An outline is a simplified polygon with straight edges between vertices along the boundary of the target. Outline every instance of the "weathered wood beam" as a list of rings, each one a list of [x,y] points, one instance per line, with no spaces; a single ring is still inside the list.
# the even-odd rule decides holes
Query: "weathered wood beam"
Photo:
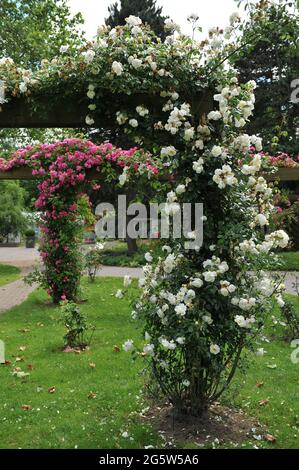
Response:
[[[11,170],[2,172],[0,170],[0,180],[29,180],[38,179],[38,177],[32,175],[32,169],[31,169],[27,167],[21,167],[19,168],[15,168]],[[94,169],[90,169],[92,170],[87,170],[86,175],[86,180],[89,181],[101,181],[102,179],[101,172],[98,172]]]
[[[269,181],[299,181],[299,167],[290,167],[288,168],[279,168],[277,172],[272,174],[268,174],[264,177]]]
[[[64,90],[57,90],[56,92],[48,95],[34,95],[34,99],[30,97],[22,97],[14,98],[0,107],[0,128],[75,128],[86,127],[85,119],[88,112],[88,105],[90,102],[86,96],[86,92],[82,93],[75,91],[66,95]],[[133,95],[119,94],[113,94],[107,90],[100,91],[102,98],[98,103],[95,127],[99,128],[112,129],[116,127],[115,112],[120,109],[134,109],[138,105],[143,104],[149,107],[153,116],[160,116],[161,108],[165,102],[158,94],[154,95],[150,95],[143,93],[137,93]],[[208,90],[195,96],[185,96],[182,92],[182,98],[186,101],[192,104],[192,108],[194,113],[197,118],[213,109],[213,93]]]
[[[85,121],[88,103],[81,96],[77,95],[67,98],[62,95],[47,95],[43,96],[38,96],[34,98],[34,102],[24,98],[16,98],[3,105],[0,114],[0,128],[68,128],[76,128],[86,126]]]
[[[34,178],[31,173],[33,171],[29,168],[17,168],[7,171],[0,171],[0,179],[3,180],[27,180],[32,179]]]
[[[263,176],[269,181],[299,181],[299,167],[294,167],[292,168],[280,168],[276,173],[272,174],[264,174]],[[37,179],[37,177],[32,175],[32,170],[27,167],[19,167],[21,168],[16,168],[9,171],[1,172],[0,170],[0,180],[30,180]],[[101,172],[97,172],[94,168],[86,172],[86,179],[89,181],[95,180],[100,181],[101,179]]]

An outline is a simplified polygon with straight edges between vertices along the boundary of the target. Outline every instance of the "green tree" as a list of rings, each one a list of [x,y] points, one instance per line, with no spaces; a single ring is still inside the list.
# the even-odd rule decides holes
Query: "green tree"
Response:
[[[149,24],[154,32],[163,40],[165,39],[164,23],[166,18],[162,14],[162,7],[157,7],[156,0],[120,0],[120,5],[117,3],[112,4],[108,9],[110,15],[105,21],[106,25],[113,27],[125,24],[125,18],[131,15],[137,16],[145,23]]]
[[[36,65],[43,59],[50,59],[59,53],[59,50],[62,45],[68,45],[71,47],[75,47],[81,44],[84,35],[77,29],[83,23],[83,19],[80,13],[74,16],[71,15],[69,7],[66,0],[24,0],[20,1],[16,0],[1,0],[0,5],[0,16],[1,20],[0,37],[0,50],[2,56],[8,56],[14,59],[16,63],[28,67],[32,67]]]
[[[285,151],[294,156],[298,155],[298,139],[297,135],[299,124],[299,104],[290,101],[292,90],[291,85],[292,81],[299,78],[298,34],[299,26],[295,0],[284,0],[279,3],[262,0],[257,4],[247,1],[245,7],[248,11],[248,17],[243,27],[242,43],[246,45],[240,49],[238,54],[232,57],[234,64],[239,71],[241,83],[252,79],[257,82],[255,110],[254,115],[247,128],[249,134],[259,134],[263,137],[264,149],[270,152]]]
[[[7,241],[10,234],[15,236],[26,229],[26,220],[23,213],[24,209],[24,190],[20,186],[18,182],[10,181],[0,181],[0,240],[3,239]]]

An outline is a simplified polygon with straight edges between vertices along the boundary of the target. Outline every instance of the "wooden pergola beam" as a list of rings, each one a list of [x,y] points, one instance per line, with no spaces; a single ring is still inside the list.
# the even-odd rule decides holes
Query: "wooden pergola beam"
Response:
[[[264,177],[269,181],[299,181],[299,167],[291,167],[285,168],[281,167],[283,168],[279,168],[277,172],[272,174],[268,174]]]
[[[51,94],[46,94],[34,95],[34,99],[31,97],[15,97],[0,107],[0,128],[79,128],[87,126],[85,120],[88,113],[88,106],[90,102],[87,97],[85,92],[75,91],[66,95],[64,90],[57,90]],[[134,110],[136,106],[143,104],[149,107],[153,116],[160,115],[162,106],[165,101],[158,94],[150,95],[143,93],[137,93],[133,95],[119,94],[114,94],[108,91],[102,90],[101,93],[102,99],[98,104],[95,127],[99,128],[110,129],[117,127],[115,116],[115,112],[120,109],[130,109]],[[207,90],[193,97],[181,95],[184,100],[191,103],[194,114],[198,118],[213,109],[213,94],[211,90]]]
[[[269,181],[299,181],[299,167],[291,167],[289,168],[279,168],[277,172],[273,174],[264,174],[263,176]],[[37,177],[32,175],[32,169],[25,167],[21,167],[19,168],[15,168],[9,171],[0,172],[0,180],[30,180],[37,179]],[[101,181],[101,172],[92,169],[86,171],[86,181]]]
[[[33,100],[29,97],[18,97],[3,105],[0,112],[0,128],[75,128],[86,127],[85,119],[88,112],[88,100],[85,93],[74,91],[67,95],[61,90],[57,90],[50,95],[35,95]],[[151,108],[153,114],[159,115],[161,108],[161,100],[158,95],[152,96],[141,93],[137,93],[131,96],[120,94],[114,95],[107,91],[102,90],[103,100],[101,106],[103,112],[98,112],[96,126],[106,129],[113,129],[116,125],[114,114],[107,114],[107,103],[117,103],[121,107],[130,104],[132,108],[141,103]],[[185,100],[191,103],[193,111],[197,119],[206,114],[213,108],[213,93],[210,89],[195,96],[186,96]],[[276,173],[263,175],[269,181],[299,181],[299,167],[290,167],[288,168],[279,168]],[[0,180],[31,180],[37,178],[32,176],[30,168],[23,167],[0,173]],[[100,180],[100,173],[91,169],[87,174],[87,180]]]
[[[24,98],[16,98],[3,105],[0,114],[0,128],[77,128],[86,126],[85,119],[87,112],[87,105],[86,100],[79,95],[75,95],[71,98],[67,98],[54,94],[35,97],[34,102]]]
[[[84,93],[73,91],[65,96],[63,90],[57,90],[50,95],[34,95],[34,100],[29,97],[16,97],[1,107],[0,116],[0,128],[75,128],[86,127],[85,119],[88,112],[89,101]],[[133,109],[138,105],[143,104],[149,107],[153,116],[159,117],[164,100],[158,94],[150,95],[143,93],[137,93],[133,95],[119,94],[113,94],[106,90],[101,90],[103,99],[97,110],[95,127],[113,130],[117,125],[115,117],[115,109],[122,109],[129,105]],[[182,95],[186,101],[190,103],[197,120],[213,109],[213,90],[206,90],[192,97]],[[32,170],[27,167],[21,167],[0,173],[0,180],[31,180],[37,178],[32,176]],[[86,180],[101,181],[101,173],[90,169],[86,174]],[[113,106],[106,106],[108,104]]]
[[[15,168],[11,170],[7,171],[0,172],[0,180],[29,180],[38,179],[38,177],[32,175],[32,169],[28,167],[22,167],[18,168]],[[91,169],[86,171],[86,180],[89,181],[102,181],[101,172],[99,172],[94,169]]]

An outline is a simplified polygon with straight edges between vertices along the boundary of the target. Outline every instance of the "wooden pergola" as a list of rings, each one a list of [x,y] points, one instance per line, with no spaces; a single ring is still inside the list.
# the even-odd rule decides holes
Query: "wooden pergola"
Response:
[[[57,90],[53,95],[44,95],[34,96],[34,108],[29,98],[13,98],[9,103],[5,103],[0,112],[0,128],[82,128],[86,127],[85,119],[87,114],[88,104],[85,94],[74,93],[67,96]],[[160,116],[161,105],[161,101],[158,96],[151,96],[138,94],[129,96],[108,93],[107,96],[103,93],[103,109],[105,109],[105,102],[113,99],[115,103],[122,103],[129,102],[137,105],[141,102],[149,106],[154,116]],[[213,109],[213,93],[208,90],[205,94],[201,94],[195,97],[185,96],[186,101],[191,103],[192,110],[198,122],[201,118]],[[32,175],[32,170],[28,167],[21,167],[6,171],[0,172],[0,180],[31,180],[38,178]],[[299,167],[292,168],[279,168],[277,172],[272,174],[263,175],[269,181],[299,181]],[[96,123],[96,128],[110,129],[114,129],[116,125],[115,120],[115,115],[108,112],[100,113]],[[104,185],[102,174],[93,169],[86,172],[86,181],[97,181]],[[135,252],[137,248],[136,241],[127,236],[127,240],[129,252]]]
[[[2,172],[0,172],[0,180],[32,180],[37,178],[36,176],[32,176],[32,169],[27,167],[19,167],[21,168],[16,168],[8,171]],[[86,180],[89,181],[101,181],[101,175],[100,173],[93,169],[92,170],[88,170],[86,173]]]
[[[3,105],[0,114],[0,128],[82,128],[86,127],[85,119],[88,112],[88,101],[85,93],[74,92],[73,94],[66,96],[57,89],[53,95],[35,95],[33,107],[30,97],[14,98]],[[158,116],[161,108],[161,99],[158,95],[152,96],[141,93],[137,93],[133,95],[117,94],[112,95],[111,92],[105,91],[103,94],[103,99],[102,108],[106,110],[105,103],[117,102],[124,104],[129,102],[135,106],[142,103],[151,108],[151,113]],[[213,109],[213,93],[209,91],[194,97],[186,96],[186,100],[191,103],[193,112],[198,119],[204,114],[206,114]],[[31,173],[31,168],[17,168],[10,171],[0,172],[0,179],[13,180],[29,180],[34,178]],[[110,130],[116,127],[115,116],[103,111],[100,116],[95,125],[96,127]],[[99,180],[101,175],[97,172],[92,170],[87,175],[87,180]]]
[[[0,113],[0,128],[79,128],[86,127],[85,119],[88,107],[88,103],[85,94],[76,92],[72,95],[66,96],[58,91],[51,95],[43,95],[35,96],[33,108],[30,98],[14,98],[8,103],[4,104]],[[110,92],[106,98],[108,102],[112,99],[121,103],[129,102],[137,104],[141,102],[150,105],[155,115],[155,109],[161,109],[161,103],[159,98],[143,94],[138,94],[130,96],[124,95],[116,95],[112,96]],[[190,95],[185,99],[192,103],[192,108],[198,120],[203,114],[207,114],[213,107],[213,93],[208,91],[191,99]],[[291,167],[289,168],[279,168],[277,172],[266,176],[268,181],[299,181],[299,167]],[[0,172],[0,180],[30,180],[36,178],[32,176],[30,168],[23,167],[4,172]],[[115,117],[108,114],[102,113],[100,121],[96,123],[96,126],[112,130],[115,126]],[[94,170],[90,170],[87,175],[87,180],[100,180],[100,174]]]

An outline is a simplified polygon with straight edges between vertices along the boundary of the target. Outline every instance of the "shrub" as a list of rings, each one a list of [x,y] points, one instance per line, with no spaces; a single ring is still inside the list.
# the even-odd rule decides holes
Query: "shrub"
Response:
[[[102,263],[102,252],[104,248],[104,244],[100,243],[96,243],[95,247],[90,249],[86,254],[85,257],[85,267],[87,271],[88,275],[88,278],[90,282],[94,282],[96,276],[101,267]]]
[[[277,221],[277,226],[287,230],[291,237],[292,243],[295,250],[299,250],[299,232],[298,228],[299,216],[299,203],[295,202],[292,206],[284,210],[280,213],[275,215],[276,223]]]
[[[33,229],[29,229],[25,231],[25,237],[29,238],[34,237],[35,237],[35,231]]]

